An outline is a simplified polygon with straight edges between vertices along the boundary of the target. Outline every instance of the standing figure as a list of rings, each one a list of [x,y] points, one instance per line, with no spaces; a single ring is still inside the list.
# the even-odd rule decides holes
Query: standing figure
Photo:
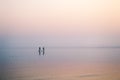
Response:
[[[41,54],[41,47],[40,46],[38,51],[40,56]]]
[[[45,53],[45,48],[43,46],[43,56]]]

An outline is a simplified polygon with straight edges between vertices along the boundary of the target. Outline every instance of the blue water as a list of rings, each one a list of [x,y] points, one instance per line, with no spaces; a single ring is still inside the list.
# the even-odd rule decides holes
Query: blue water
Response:
[[[39,54],[38,49],[38,48],[30,48],[25,47],[27,48],[19,48],[1,49],[0,52],[0,80],[80,80],[82,77],[82,80],[88,80],[92,78],[99,80],[101,80],[104,76],[105,80],[120,79],[119,74],[120,76],[120,48],[76,48],[54,47],[46,47],[45,50],[45,54]],[[116,74],[119,76],[114,76],[114,74]],[[110,78],[113,76],[115,78]]]

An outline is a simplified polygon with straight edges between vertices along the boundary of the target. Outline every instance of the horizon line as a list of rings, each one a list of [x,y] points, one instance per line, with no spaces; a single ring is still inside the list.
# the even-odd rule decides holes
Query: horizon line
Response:
[[[26,46],[15,46],[11,47],[0,47],[0,49],[14,49],[12,48],[17,49],[22,48],[20,49],[29,48],[29,49],[32,48],[36,48],[40,47],[51,48],[120,48],[120,46],[35,46],[37,47],[33,46],[34,47]]]

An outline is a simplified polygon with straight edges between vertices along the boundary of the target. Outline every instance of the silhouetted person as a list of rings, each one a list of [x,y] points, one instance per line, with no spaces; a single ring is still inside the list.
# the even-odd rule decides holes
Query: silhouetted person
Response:
[[[40,46],[38,51],[40,56],[41,52],[41,47]]]
[[[45,48],[43,46],[43,56],[45,53]]]

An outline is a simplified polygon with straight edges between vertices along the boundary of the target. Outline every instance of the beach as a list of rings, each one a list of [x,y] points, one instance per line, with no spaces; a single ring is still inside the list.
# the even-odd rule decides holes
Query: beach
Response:
[[[3,70],[1,66],[2,73],[1,76],[2,79],[0,80],[119,80],[120,78],[120,65],[119,61],[120,53],[119,55],[120,49],[118,48],[63,48],[53,48],[47,47],[49,48],[45,48],[45,54],[43,55],[39,55],[37,48],[29,48],[21,49],[23,48],[14,49],[10,49],[6,50],[5,49],[6,53],[2,53],[5,55],[0,54],[1,55],[4,57],[1,63],[1,65],[3,60],[4,62],[3,66]]]

